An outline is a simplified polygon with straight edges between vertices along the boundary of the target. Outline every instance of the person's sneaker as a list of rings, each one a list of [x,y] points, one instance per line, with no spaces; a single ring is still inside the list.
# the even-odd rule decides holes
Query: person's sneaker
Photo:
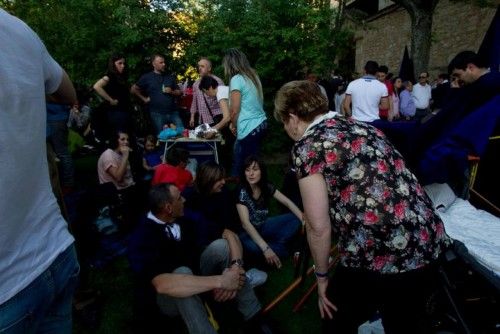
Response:
[[[267,279],[267,273],[263,271],[259,270],[255,268],[252,268],[245,273],[248,284],[253,288],[254,288],[261,285],[265,283]]]

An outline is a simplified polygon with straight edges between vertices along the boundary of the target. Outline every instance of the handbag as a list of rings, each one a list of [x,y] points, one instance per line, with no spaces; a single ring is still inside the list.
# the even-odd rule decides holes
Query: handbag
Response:
[[[223,118],[223,116],[222,114],[214,115],[213,114],[210,107],[209,106],[204,94],[203,93],[203,98],[207,108],[212,118],[213,122],[210,124],[208,125],[212,126],[219,123]],[[201,119],[201,115],[200,114],[200,119]],[[201,124],[201,120],[200,121]]]

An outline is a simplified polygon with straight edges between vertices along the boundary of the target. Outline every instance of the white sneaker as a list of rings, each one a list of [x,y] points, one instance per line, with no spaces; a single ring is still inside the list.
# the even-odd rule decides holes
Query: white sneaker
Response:
[[[255,268],[252,268],[245,273],[248,284],[253,288],[254,288],[261,285],[265,283],[267,279],[267,273],[263,271],[259,270]]]

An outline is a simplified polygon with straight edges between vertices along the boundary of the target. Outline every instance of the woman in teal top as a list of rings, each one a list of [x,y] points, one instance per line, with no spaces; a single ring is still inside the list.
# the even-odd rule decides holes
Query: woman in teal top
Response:
[[[223,62],[226,77],[230,80],[230,97],[229,95],[231,120],[230,128],[237,138],[234,145],[234,149],[232,175],[235,176],[239,175],[244,160],[247,156],[254,155],[258,155],[264,137],[267,129],[267,118],[263,108],[263,97],[262,86],[259,78],[255,71],[250,65],[246,56],[238,49],[232,48],[227,51],[224,57]]]

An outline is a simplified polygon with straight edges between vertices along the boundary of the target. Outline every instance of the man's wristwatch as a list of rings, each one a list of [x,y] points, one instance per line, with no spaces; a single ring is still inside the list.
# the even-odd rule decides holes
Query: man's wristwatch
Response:
[[[237,267],[243,267],[243,263],[244,264],[242,259],[235,259],[230,262],[229,267],[231,267],[236,264],[237,265],[239,266]]]

